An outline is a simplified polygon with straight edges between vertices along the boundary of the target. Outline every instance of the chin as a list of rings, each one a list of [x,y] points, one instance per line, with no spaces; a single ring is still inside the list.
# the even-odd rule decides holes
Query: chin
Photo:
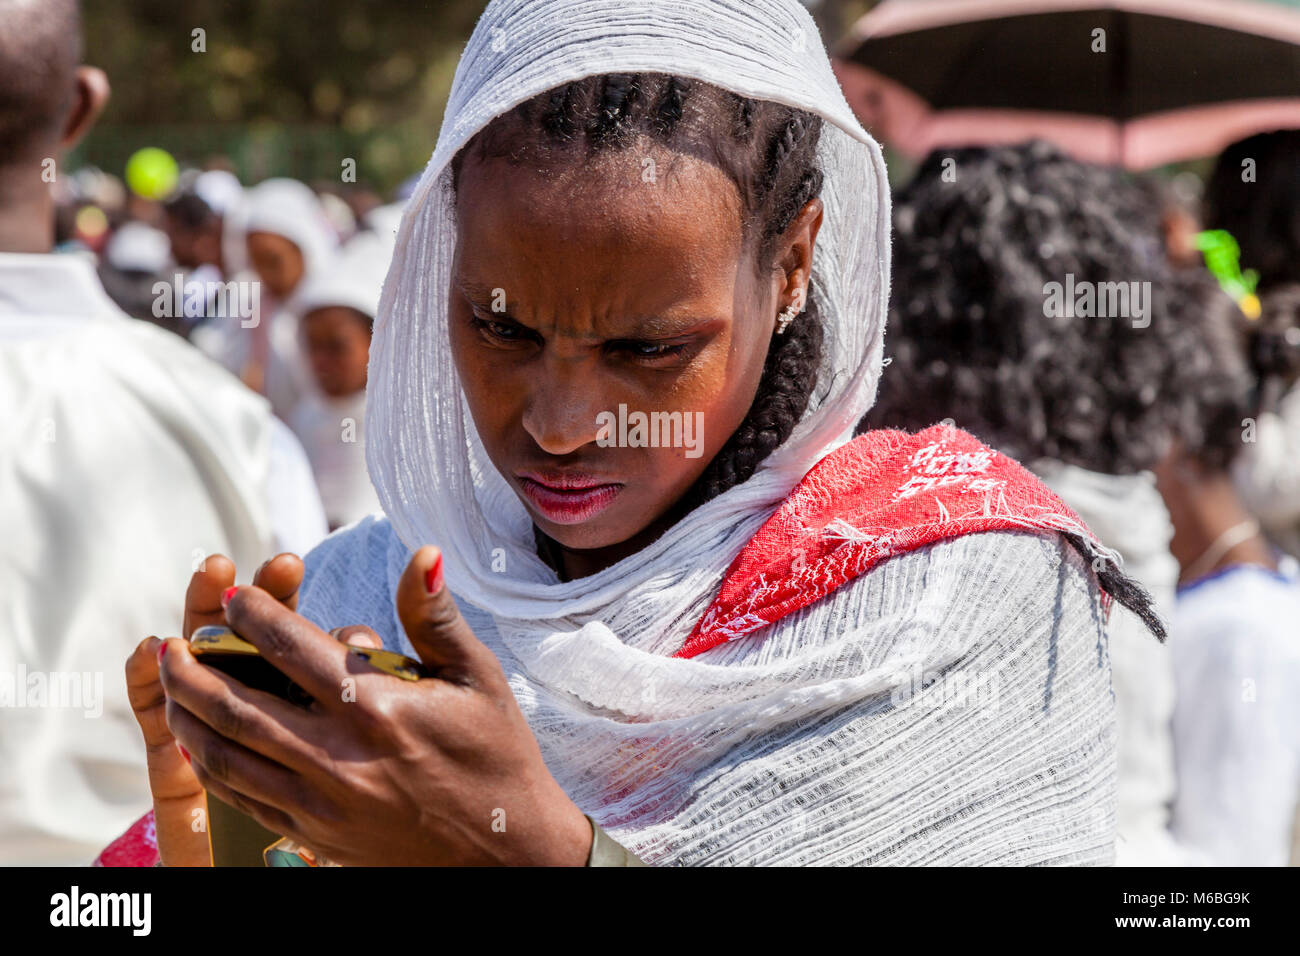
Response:
[[[569,550],[582,551],[596,550],[621,544],[637,534],[642,528],[629,526],[623,522],[596,519],[580,524],[557,524],[533,515],[534,522],[547,536]]]

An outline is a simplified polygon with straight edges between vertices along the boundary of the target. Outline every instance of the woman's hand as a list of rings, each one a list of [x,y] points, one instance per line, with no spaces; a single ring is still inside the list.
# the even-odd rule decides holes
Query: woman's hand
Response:
[[[156,637],[149,637],[136,647],[126,663],[127,696],[145,740],[150,788],[153,798],[159,856],[167,866],[211,866],[206,823],[206,806],[204,790],[167,725],[165,713],[165,696],[159,673],[160,659],[169,644]],[[236,570],[234,564],[221,554],[206,557],[202,569],[193,575],[185,599],[183,633],[186,641],[196,628],[210,624],[225,624],[220,600],[223,592],[234,584]],[[291,610],[295,608],[303,571],[302,561],[292,554],[282,554],[261,566],[253,581]]]
[[[584,864],[592,843],[592,827],[551,776],[496,658],[471,632],[441,580],[441,554],[432,547],[415,553],[398,586],[397,610],[407,636],[433,677],[411,682],[379,672],[260,587],[240,588],[229,601],[224,613],[231,626],[315,699],[309,710],[245,686],[199,663],[181,641],[171,642],[160,672],[167,695],[167,725],[191,755],[195,776],[208,791],[254,817],[267,828],[301,842],[335,862],[347,865],[497,864]],[[351,641],[374,633],[356,626],[336,636]]]

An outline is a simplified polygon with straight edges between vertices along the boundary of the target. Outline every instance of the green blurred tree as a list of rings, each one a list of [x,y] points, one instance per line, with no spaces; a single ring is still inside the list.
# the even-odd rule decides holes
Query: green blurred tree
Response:
[[[217,153],[227,155],[248,179],[286,173],[304,178],[338,178],[343,158],[355,158],[359,179],[388,187],[421,167],[432,150],[458,57],[487,0],[192,0],[86,0],[86,61],[105,68],[115,89],[109,109],[76,157],[119,173],[126,156],[142,145],[161,145],[194,165]]]
[[[312,180],[339,180],[343,159],[355,159],[359,181],[388,189],[421,168],[433,150],[457,60],[487,0],[132,0],[83,0],[86,32],[86,61],[105,68],[115,89],[108,111],[72,160],[94,164],[120,175],[128,155],[144,145],[162,146],[190,165],[202,165],[215,154],[227,157],[247,182],[278,174]],[[833,41],[872,4],[872,0],[806,0],[824,35]],[[203,52],[196,52],[196,31],[201,31]]]

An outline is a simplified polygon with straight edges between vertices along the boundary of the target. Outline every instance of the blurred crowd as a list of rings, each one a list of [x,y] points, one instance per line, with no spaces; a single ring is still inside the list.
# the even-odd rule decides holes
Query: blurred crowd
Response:
[[[159,326],[187,340],[238,377],[250,390],[266,397],[274,414],[292,430],[308,457],[329,531],[380,509],[364,467],[365,386],[370,335],[403,206],[401,198],[387,203],[373,190],[353,184],[306,184],[290,178],[271,178],[251,186],[241,182],[224,156],[208,158],[203,168],[176,169],[168,154],[148,147],[132,158],[151,161],[162,172],[142,179],[157,196],[143,195],[122,178],[90,166],[56,181],[56,252],[91,256],[106,293],[127,316]]]

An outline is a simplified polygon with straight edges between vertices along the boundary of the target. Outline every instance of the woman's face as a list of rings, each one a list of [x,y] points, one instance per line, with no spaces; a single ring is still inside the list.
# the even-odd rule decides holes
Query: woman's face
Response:
[[[265,232],[249,232],[246,240],[250,263],[261,280],[277,299],[284,300],[290,296],[305,275],[305,263],[301,252],[294,242],[278,234]]]
[[[628,149],[576,168],[549,173],[496,160],[466,162],[458,184],[459,238],[449,297],[450,342],[469,407],[488,454],[542,531],[569,551],[613,549],[596,568],[641,548],[676,518],[670,512],[745,417],[756,393],[777,313],[806,282],[821,204],[801,218],[804,246],[798,255],[777,253],[775,266],[760,276],[751,250],[742,241],[740,196],[725,172],[680,154],[655,156],[659,175],[646,178],[643,151]]]

